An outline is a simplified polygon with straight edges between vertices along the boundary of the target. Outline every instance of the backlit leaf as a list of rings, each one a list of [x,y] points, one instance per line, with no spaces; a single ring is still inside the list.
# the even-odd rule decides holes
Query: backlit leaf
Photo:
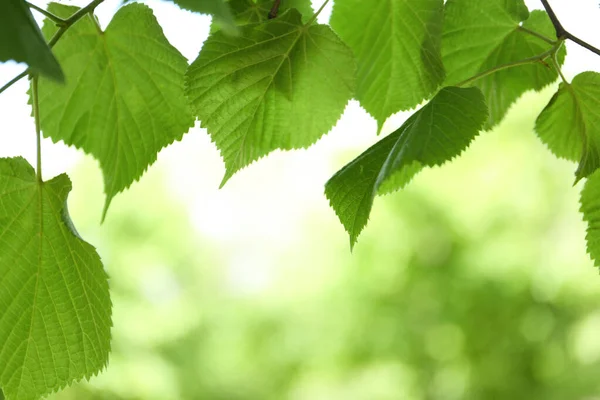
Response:
[[[443,0],[387,0],[375,1],[353,0],[335,1],[330,24],[340,36],[354,51],[358,60],[357,97],[361,104],[378,122],[380,128],[387,118],[398,111],[410,109],[432,95],[444,80],[444,72],[440,50],[443,15]]]
[[[576,173],[576,179],[579,180],[588,176],[600,167],[600,74],[593,72],[585,72],[576,76],[570,84],[562,83],[557,92],[539,116],[536,122],[536,131],[541,139],[556,156],[580,162]]]
[[[81,239],[73,227],[66,208],[67,195],[71,189],[71,182],[65,174],[44,183],[39,183],[31,166],[22,158],[0,159],[0,281],[2,285],[0,292],[0,384],[7,400],[33,400],[57,390],[76,380],[90,377],[106,366],[110,345],[111,307],[107,277],[99,257],[93,247]]]
[[[67,78],[67,85],[60,85],[41,79],[39,83],[41,124],[44,135],[82,149],[99,160],[103,172],[107,197],[104,214],[115,195],[130,186],[155,161],[159,150],[176,140],[180,140],[185,132],[193,125],[193,118],[184,94],[184,74],[187,67],[186,59],[167,41],[151,10],[142,4],[133,3],[119,9],[105,31],[101,32],[95,21],[89,16],[84,17],[67,32],[55,47],[55,53],[62,64]],[[52,3],[49,9],[59,15],[71,15],[78,8]],[[51,35],[55,28],[47,22],[44,27],[45,35]]]
[[[523,28],[536,32],[550,38],[555,36],[553,25],[545,12],[537,10],[529,13],[522,0],[492,0],[484,2],[475,2],[468,0],[449,0],[445,7],[445,20],[442,47],[443,58],[447,73],[446,85],[455,85],[476,75],[501,65],[536,56],[551,49],[552,45],[533,35],[525,32]],[[539,90],[559,78],[556,72],[550,65],[540,62],[501,70],[476,81],[472,85],[480,88],[485,97],[490,113],[486,128],[491,128],[501,121],[512,104],[527,90]],[[564,48],[558,53],[558,62],[562,63],[566,54]]]
[[[221,152],[227,168],[223,184],[238,170],[276,149],[292,149],[306,147],[312,144],[330,129],[337,121],[353,93],[354,84],[355,62],[351,51],[328,26],[315,24],[308,26],[303,25],[298,10],[292,9],[279,17],[262,24],[243,26],[240,36],[234,37],[217,32],[206,41],[198,57],[189,68],[187,75],[187,93],[197,115]]]

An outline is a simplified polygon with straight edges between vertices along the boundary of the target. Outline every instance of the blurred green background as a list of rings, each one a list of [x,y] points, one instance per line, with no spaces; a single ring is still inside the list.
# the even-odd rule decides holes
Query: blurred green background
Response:
[[[321,192],[318,203],[298,209],[282,201],[272,205],[285,213],[298,213],[300,222],[286,244],[216,238],[195,228],[188,208],[173,194],[171,177],[161,159],[142,180],[115,201],[106,224],[99,226],[101,178],[95,164],[89,158],[71,172],[75,188],[68,206],[82,236],[97,246],[109,272],[114,310],[113,349],[108,369],[87,383],[78,384],[50,398],[54,400],[79,399],[341,400],[502,399],[600,399],[600,277],[585,253],[585,227],[577,210],[580,185],[572,187],[574,164],[554,159],[533,134],[534,119],[550,96],[552,89],[541,95],[529,95],[520,101],[500,128],[482,135],[460,159],[445,167],[424,171],[404,191],[378,199],[370,222],[351,254],[347,237]],[[362,150],[340,150],[331,162],[329,175]],[[250,239],[254,229],[284,236],[278,224],[265,222],[266,226],[240,226]],[[259,171],[266,184],[279,185],[270,166]],[[204,174],[219,175],[213,171],[190,171],[189,186],[196,184]],[[261,196],[251,182],[237,201],[244,207],[246,195]],[[239,268],[240,260],[252,260],[248,268]],[[311,184],[321,190],[324,180],[315,179]],[[249,215],[256,212],[249,203],[245,210]],[[235,217],[221,224],[238,224]]]

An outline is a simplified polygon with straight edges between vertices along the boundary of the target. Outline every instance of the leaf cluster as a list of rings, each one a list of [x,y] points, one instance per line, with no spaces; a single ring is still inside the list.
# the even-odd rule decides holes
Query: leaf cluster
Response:
[[[441,165],[459,156],[480,133],[500,123],[513,103],[526,91],[541,89],[561,78],[560,88],[537,119],[536,132],[555,155],[579,162],[575,179],[588,178],[582,194],[582,211],[589,226],[587,239],[590,255],[600,264],[600,216],[596,204],[600,190],[600,113],[600,76],[594,72],[584,72],[568,83],[560,69],[566,55],[563,43],[569,32],[554,38],[559,29],[553,13],[529,11],[522,0],[341,0],[335,1],[330,25],[315,22],[326,3],[315,13],[309,0],[172,0],[182,8],[215,16],[210,37],[190,64],[166,38],[151,9],[140,2],[122,5],[104,30],[92,12],[104,0],[95,0],[82,9],[51,2],[46,11],[21,0],[5,0],[0,6],[0,33],[15,38],[0,45],[0,60],[26,61],[32,81],[31,100],[38,134],[77,147],[98,160],[103,173],[106,198],[103,219],[113,198],[140,178],[161,149],[179,139],[199,120],[221,152],[226,168],[222,186],[238,171],[276,149],[289,150],[311,146],[334,126],[353,97],[375,118],[380,130],[390,115],[422,106],[396,130],[382,139],[336,173],[327,183],[324,192],[354,244],[367,223],[376,196],[400,190],[422,169]],[[111,307],[106,274],[94,249],[80,238],[69,219],[65,203],[70,184],[65,175],[44,183],[41,178],[41,155],[38,148],[37,173],[21,158],[0,159],[0,385],[8,399],[34,399],[98,372],[106,363],[110,346]],[[41,31],[32,16],[31,8],[47,16]]]

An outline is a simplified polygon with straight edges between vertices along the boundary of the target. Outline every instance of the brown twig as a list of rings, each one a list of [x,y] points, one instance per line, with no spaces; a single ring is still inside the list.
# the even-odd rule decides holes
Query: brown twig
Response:
[[[592,52],[600,56],[600,50],[588,43],[577,37],[569,32],[563,27],[555,13],[550,5],[547,0],[541,0],[542,3],[548,15],[554,26],[556,33],[557,38],[560,40],[568,39],[574,42]]]
[[[277,17],[279,11],[280,3],[281,5],[281,0],[275,0],[273,5],[268,15],[268,19],[273,19]]]

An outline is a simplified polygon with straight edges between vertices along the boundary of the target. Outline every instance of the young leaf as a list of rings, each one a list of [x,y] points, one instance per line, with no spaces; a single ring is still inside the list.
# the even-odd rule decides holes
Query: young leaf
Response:
[[[206,41],[198,57],[188,69],[186,87],[188,96],[198,116],[220,150],[226,164],[226,172],[222,185],[238,170],[276,149],[290,149],[306,147],[312,144],[334,125],[353,93],[354,84],[355,62],[351,50],[325,25],[303,25],[298,10],[292,9],[279,17],[262,24],[243,26],[241,35],[236,37],[227,36],[218,31]]]
[[[600,74],[593,72],[585,72],[578,75],[573,79],[571,84],[561,83],[560,87],[549,103],[536,120],[536,131],[541,139],[550,149],[557,156],[580,162],[576,174],[577,181],[590,175],[600,167]]]
[[[428,104],[414,114],[396,131],[374,145],[339,171],[327,182],[325,193],[336,213],[350,236],[351,246],[355,244],[358,236],[368,221],[374,198],[386,181],[390,179],[398,186],[402,186],[424,166],[433,166],[440,165],[459,155],[470,143],[482,127],[487,117],[487,110],[483,96],[477,88],[446,87],[441,90]]]
[[[239,26],[260,23],[268,20],[268,16],[274,4],[274,0],[259,0],[256,2],[253,0],[230,0],[229,2],[235,23]],[[313,11],[310,0],[281,0],[278,15],[282,15],[286,11],[292,8],[297,9],[302,15],[303,22],[307,22],[313,15]],[[218,22],[211,25],[211,33],[219,30],[220,25]]]
[[[0,4],[0,45],[0,61],[4,61],[13,60],[27,63],[32,71],[41,73],[48,77],[60,82],[64,82],[64,76],[60,66],[46,42],[27,5],[24,0],[2,0]]]
[[[581,206],[580,211],[582,212],[584,221],[588,223],[586,238],[587,246],[587,250],[596,267],[600,267],[600,172],[595,172],[589,176],[582,191],[580,200]]]
[[[111,307],[107,277],[99,257],[93,247],[82,240],[72,226],[66,207],[67,196],[72,187],[67,175],[61,175],[48,182],[39,183],[31,166],[22,158],[0,159],[0,279],[2,286],[0,293],[0,384],[7,400],[35,400],[65,386],[73,381],[91,377],[105,367],[110,349]]]
[[[445,79],[440,50],[443,16],[443,0],[383,0],[379,1],[345,0],[335,2],[331,19],[331,25],[344,41],[352,47],[358,60],[357,97],[361,104],[378,122],[380,128],[389,116],[399,111],[412,108],[431,95]]]
[[[483,2],[474,2],[466,0],[450,0],[446,3],[444,33],[442,45],[443,60],[447,71],[446,85],[454,85],[480,73],[501,65],[536,56],[551,49],[552,45],[526,31],[530,30],[551,38],[555,36],[553,25],[545,12],[538,10],[529,13],[522,0],[491,0]],[[502,120],[512,103],[528,90],[540,90],[558,78],[556,71],[548,65],[536,63],[501,70],[476,81],[473,85],[480,88],[485,97],[490,113],[486,128],[491,128]],[[566,53],[564,47],[558,54],[559,63],[563,62]]]
[[[104,216],[113,197],[131,185],[155,161],[159,150],[181,137],[193,124],[194,120],[185,97],[183,77],[187,66],[186,59],[168,42],[150,9],[142,4],[134,3],[120,8],[105,31],[101,32],[92,17],[86,16],[76,23],[55,46],[55,53],[63,65],[67,78],[67,84],[63,86],[41,79],[39,83],[40,112],[41,124],[44,135],[82,149],[99,160],[104,175],[106,198]],[[50,10],[60,16],[72,14],[78,8],[51,3]],[[44,34],[52,35],[54,28],[50,22],[44,25]]]

